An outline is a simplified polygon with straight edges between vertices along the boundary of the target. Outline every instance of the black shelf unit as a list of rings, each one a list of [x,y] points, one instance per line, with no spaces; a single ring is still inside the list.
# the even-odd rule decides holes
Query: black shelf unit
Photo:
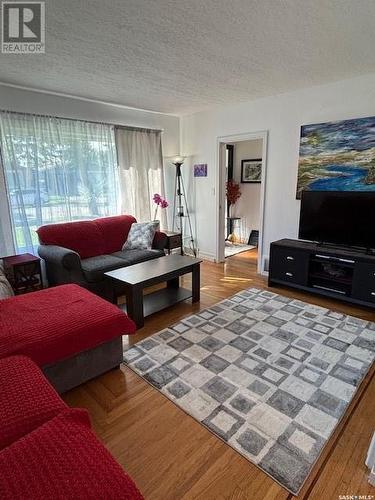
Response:
[[[289,239],[284,239],[271,243],[270,252],[269,275],[268,286],[283,285],[368,307],[375,308],[375,256],[358,250],[321,245],[316,243]]]

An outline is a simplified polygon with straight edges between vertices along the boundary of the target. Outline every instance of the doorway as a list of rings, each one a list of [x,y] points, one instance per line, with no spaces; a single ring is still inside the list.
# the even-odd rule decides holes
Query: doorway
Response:
[[[257,261],[258,273],[263,271],[262,255],[264,198],[265,190],[265,180],[267,136],[267,131],[251,134],[243,134],[239,136],[218,137],[219,163],[218,192],[217,261],[221,262],[240,254]]]

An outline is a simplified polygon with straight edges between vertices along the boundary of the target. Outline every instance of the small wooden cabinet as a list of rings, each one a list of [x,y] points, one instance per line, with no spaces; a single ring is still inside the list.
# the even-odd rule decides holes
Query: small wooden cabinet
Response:
[[[364,252],[330,246],[325,246],[310,242],[288,239],[284,239],[271,243],[270,251],[269,276],[269,286],[278,284],[292,287],[365,306],[375,308],[375,256]]]
[[[16,295],[38,290],[43,289],[43,284],[40,258],[31,254],[24,254],[16,255],[3,258],[4,270],[7,277]]]
[[[174,232],[170,231],[163,231],[167,236],[167,243],[166,247],[165,247],[168,252],[168,254],[170,254],[172,249],[174,249],[179,248],[182,256],[183,252],[182,245],[182,237],[181,233]]]

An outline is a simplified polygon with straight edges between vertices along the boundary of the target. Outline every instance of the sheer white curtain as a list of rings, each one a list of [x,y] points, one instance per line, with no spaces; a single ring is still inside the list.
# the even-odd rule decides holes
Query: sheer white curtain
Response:
[[[12,232],[11,221],[9,206],[6,194],[6,187],[3,167],[0,157],[0,258],[3,256],[11,255],[15,253],[15,248],[13,242]]]
[[[151,221],[154,217],[155,206],[152,200],[154,194],[157,193],[164,197],[163,161],[162,156],[161,131],[116,127],[115,132],[116,143],[119,167],[119,171],[121,194],[121,212],[134,215],[138,221]],[[165,210],[159,209],[157,219],[161,221],[161,228],[167,228]]]
[[[35,229],[44,224],[81,219],[87,219],[119,213],[118,192],[118,174],[114,133],[114,127],[104,124],[6,112],[0,112],[1,149],[4,172],[6,180],[16,251],[34,251],[37,244]]]

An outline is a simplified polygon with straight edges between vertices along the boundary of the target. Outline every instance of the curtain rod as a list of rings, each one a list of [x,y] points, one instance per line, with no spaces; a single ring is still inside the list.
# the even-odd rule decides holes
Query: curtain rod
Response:
[[[0,113],[6,113],[19,115],[26,116],[40,117],[47,118],[52,118],[62,120],[76,121],[85,123],[98,124],[109,126],[113,126],[115,128],[127,130],[139,131],[150,132],[164,132],[164,129],[157,129],[141,127],[121,125],[115,123],[87,120],[76,118],[69,118],[53,115],[47,115],[32,113],[11,111],[9,110],[0,109]]]
[[[164,129],[159,129],[147,128],[131,126],[115,125],[114,124],[114,128],[117,129],[123,129],[131,131],[135,131],[152,132],[156,132],[154,133],[160,132],[164,132]]]

